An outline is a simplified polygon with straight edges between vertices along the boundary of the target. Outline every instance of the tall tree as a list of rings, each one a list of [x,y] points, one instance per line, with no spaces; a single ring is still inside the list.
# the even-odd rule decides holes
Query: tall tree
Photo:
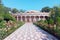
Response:
[[[54,6],[51,11],[50,15],[52,19],[53,19],[55,24],[56,24],[56,19],[57,21],[56,17],[60,17],[60,8],[56,6]]]
[[[17,13],[19,11],[15,8],[13,8],[12,11],[12,13]]]
[[[51,8],[47,7],[43,7],[45,8],[42,8],[41,12],[50,12]]]

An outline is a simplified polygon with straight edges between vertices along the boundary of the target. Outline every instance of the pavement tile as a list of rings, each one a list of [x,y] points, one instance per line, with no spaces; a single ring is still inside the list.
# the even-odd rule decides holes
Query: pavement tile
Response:
[[[56,40],[58,39],[48,33],[41,29],[40,29],[32,23],[25,23],[24,25],[19,28],[14,32],[6,38],[3,40]]]

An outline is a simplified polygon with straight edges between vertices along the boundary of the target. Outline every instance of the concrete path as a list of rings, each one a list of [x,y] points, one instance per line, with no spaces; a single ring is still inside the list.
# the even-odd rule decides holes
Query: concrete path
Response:
[[[37,27],[32,23],[25,23],[25,24],[14,32],[6,38],[3,40],[58,40],[56,38],[46,32],[41,29],[40,29]]]

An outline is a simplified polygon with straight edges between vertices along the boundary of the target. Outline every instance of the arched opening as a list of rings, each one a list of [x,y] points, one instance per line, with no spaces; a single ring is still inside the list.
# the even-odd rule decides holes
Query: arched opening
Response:
[[[36,21],[40,20],[39,19],[39,16],[36,16]]]
[[[45,16],[45,18],[48,18],[48,16]]]
[[[21,16],[18,16],[18,20],[21,21]]]
[[[16,21],[17,20],[17,16],[15,16]]]
[[[22,19],[25,23],[25,16],[22,16]]]
[[[30,22],[30,16],[26,16],[27,20],[27,22]]]
[[[43,19],[43,16],[40,16],[41,20]]]
[[[45,19],[48,19],[50,17],[46,16],[45,15]]]
[[[34,19],[34,16],[31,16],[31,20],[33,23]]]

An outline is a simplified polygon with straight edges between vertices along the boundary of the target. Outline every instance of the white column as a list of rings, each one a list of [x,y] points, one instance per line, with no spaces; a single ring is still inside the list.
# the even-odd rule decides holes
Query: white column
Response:
[[[31,22],[32,20],[30,15],[29,21]]]
[[[27,22],[27,19],[25,15],[25,22]]]
[[[21,21],[21,18],[20,18],[20,21]],[[21,16],[20,16],[21,17]]]
[[[26,21],[26,15],[25,17],[25,23]]]
[[[35,15],[33,21],[36,22],[36,18]]]
[[[43,16],[43,20],[45,20],[45,16]]]
[[[41,20],[39,16],[39,22]]]
[[[22,20],[22,15],[21,17],[21,22]]]

